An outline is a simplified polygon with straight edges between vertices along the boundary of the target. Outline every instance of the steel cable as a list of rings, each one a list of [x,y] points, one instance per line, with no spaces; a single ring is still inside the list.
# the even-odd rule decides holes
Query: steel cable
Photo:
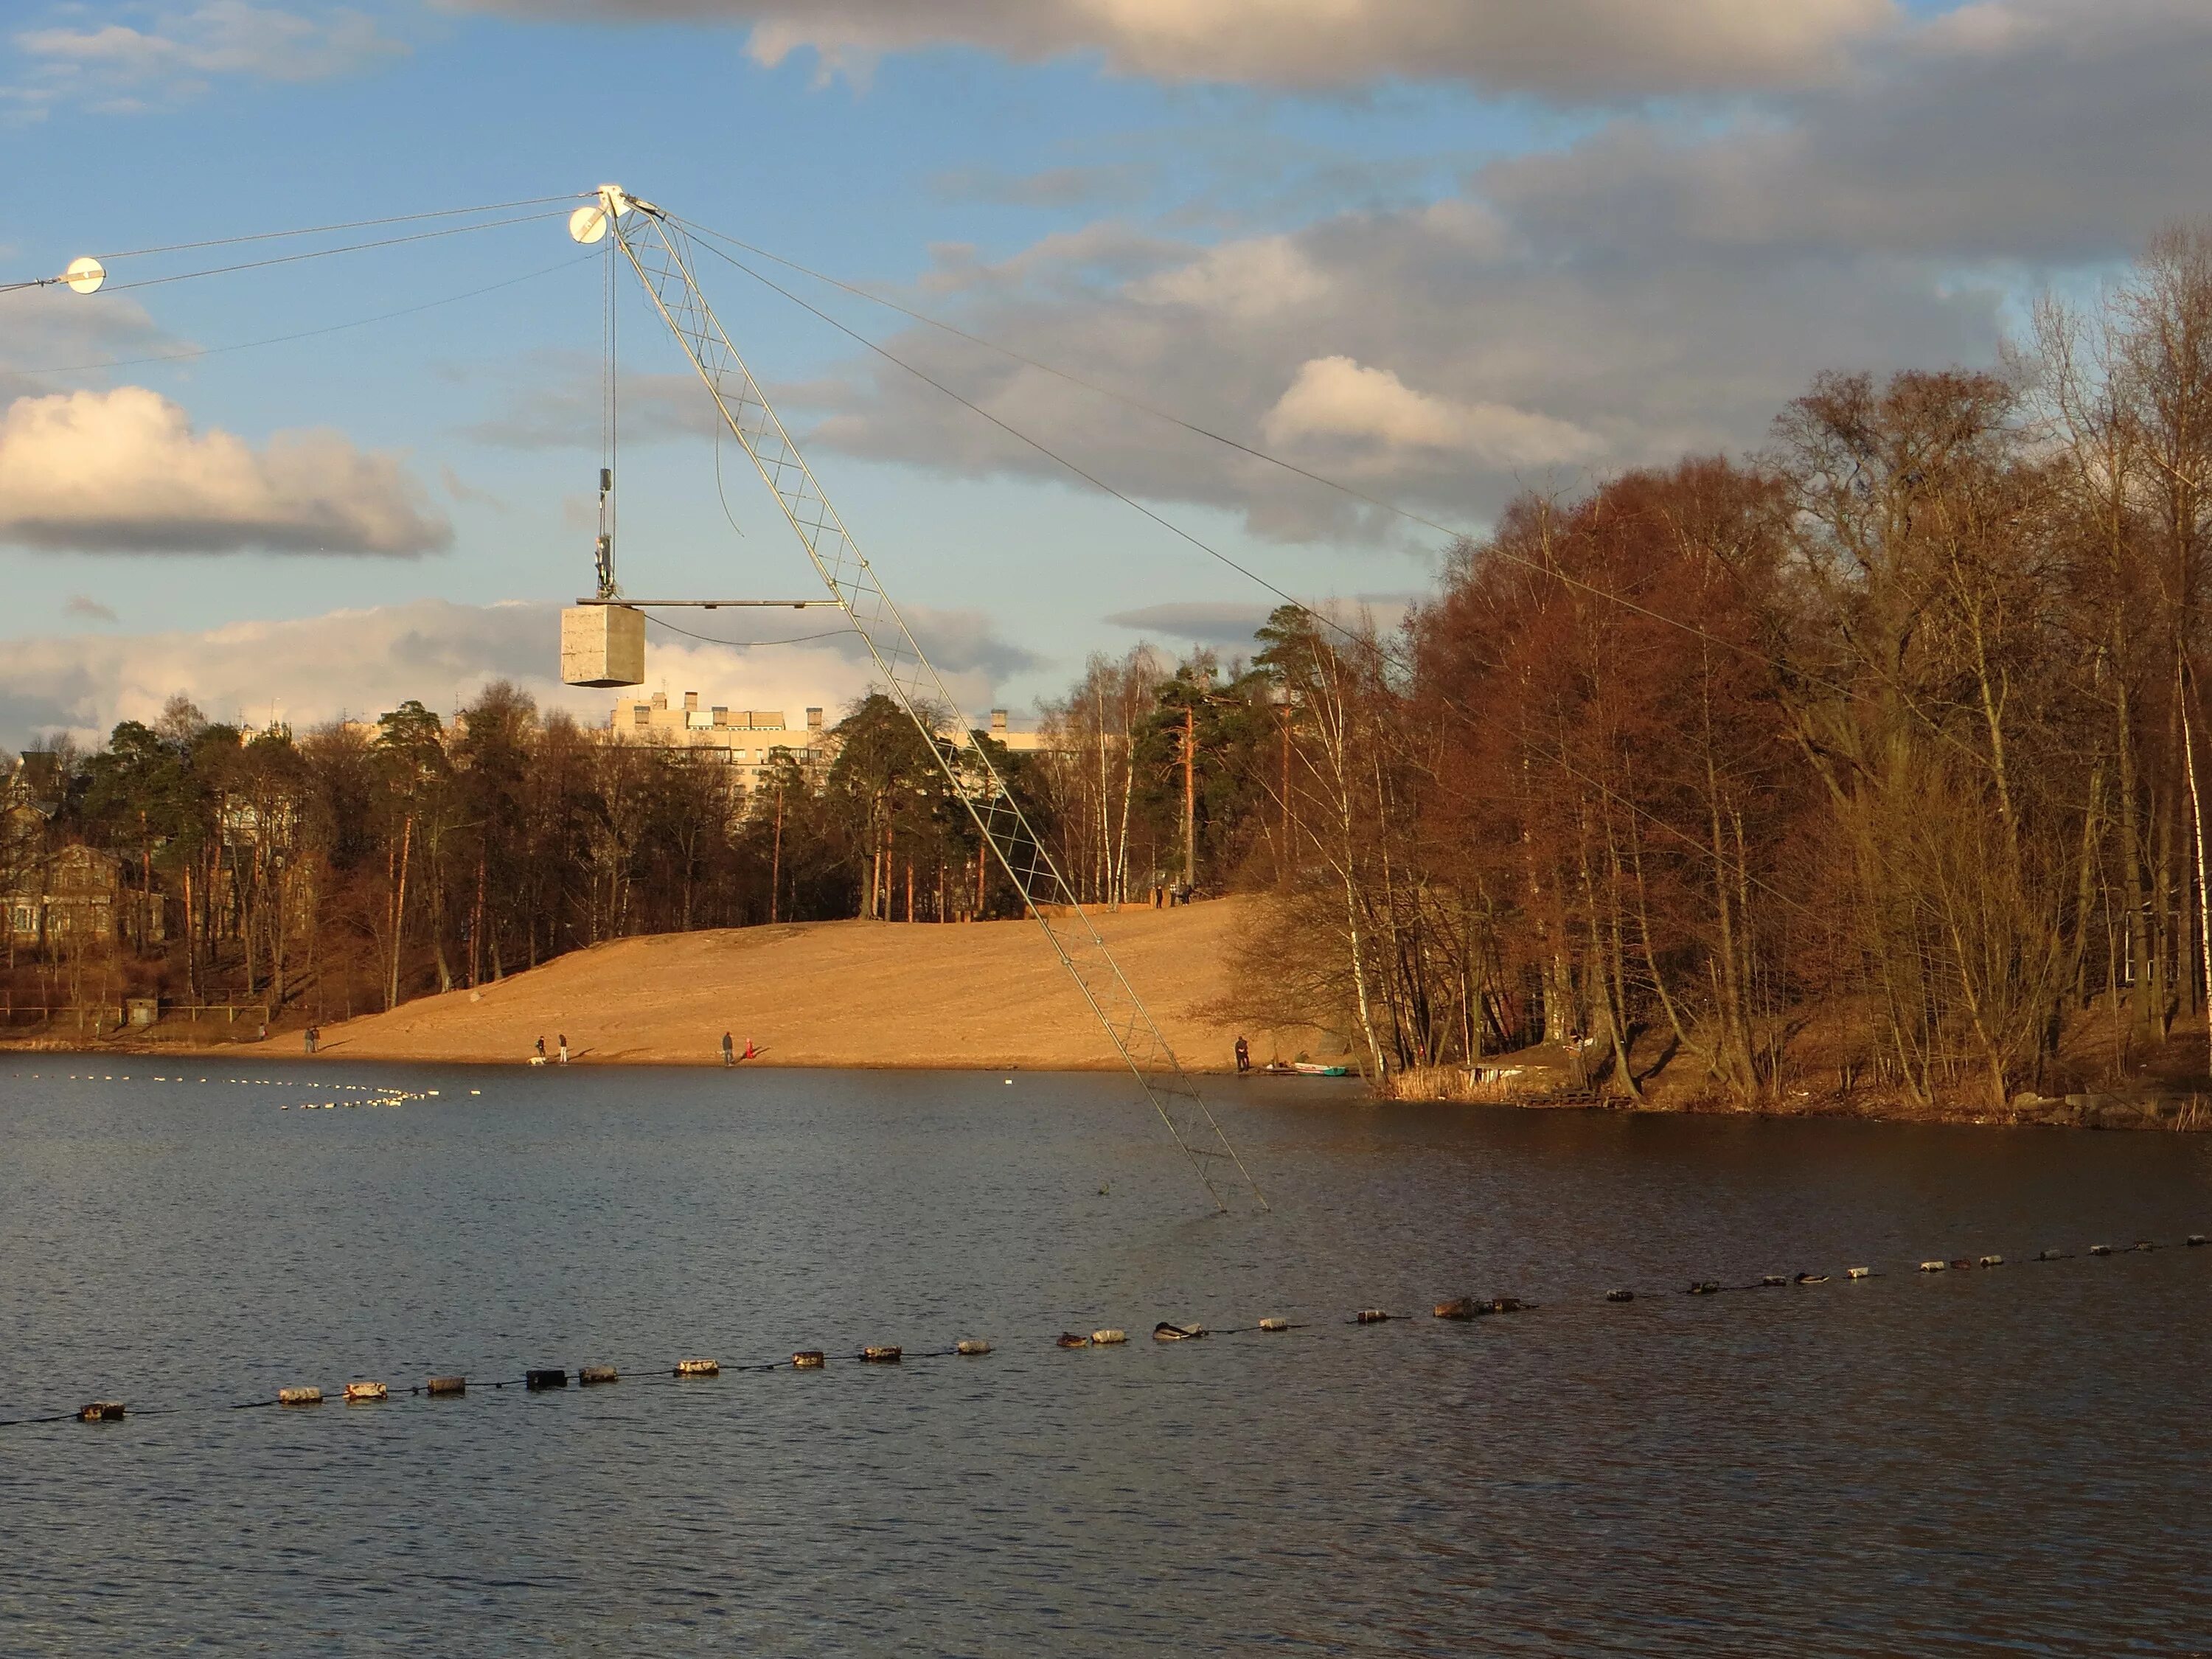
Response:
[[[1595,1302],[1586,1297],[1540,1304],[1512,1298],[1474,1299],[1474,1310],[1463,1316],[1436,1316],[1436,1323],[1470,1324],[1521,1314],[1559,1313],[1594,1316],[1613,1301],[1609,1293]],[[1722,1285],[1717,1281],[1694,1281],[1692,1286],[1665,1291],[1636,1290],[1630,1298],[1671,1305],[1672,1297],[1687,1294],[1714,1295],[1764,1289],[1806,1289],[1827,1279],[1802,1283]],[[2160,1249],[2153,1241],[2139,1240],[2126,1247],[2094,1247],[2085,1255],[2041,1254],[2015,1259],[2021,1265],[2105,1258],[2112,1255],[2148,1254]],[[1199,1326],[1180,1328],[1198,1335],[1271,1334],[1320,1328],[1315,1321],[1302,1321],[1275,1324],[1213,1328]],[[688,1381],[703,1384],[712,1380],[710,1375],[682,1380],[677,1370],[644,1364],[622,1370],[617,1381],[635,1382]],[[737,1362],[720,1366],[714,1375],[749,1373],[760,1374],[795,1369],[788,1358],[771,1361]],[[80,1419],[80,1413],[71,1411],[0,1419],[0,1429],[50,1425]],[[901,1352],[899,1362],[967,1357],[957,1347]],[[184,1415],[193,1407],[172,1405],[128,1408],[128,1418]],[[527,1374],[472,1383],[477,1391],[529,1388]],[[259,1400],[210,1403],[210,1409],[252,1410],[285,1403],[276,1400]],[[1341,1322],[1349,1325],[1419,1322],[1420,1315],[1389,1313],[1378,1322],[1355,1317]],[[887,1363],[870,1360],[865,1350],[837,1356],[841,1363],[860,1364]],[[2014,1264],[2014,1259],[2000,1258],[1977,1264],[1980,1270],[1990,1271]],[[2191,1234],[2183,1243],[2186,1249],[2204,1246],[2205,1235]],[[403,1390],[407,1396],[428,1396],[428,1385],[410,1385]],[[342,1384],[337,1392],[314,1404],[343,1402]],[[1510,1308],[1492,1305],[1503,1300],[1516,1304]],[[1977,1269],[1961,1266],[1956,1271],[1971,1273]],[[558,1386],[605,1386],[563,1383]]]

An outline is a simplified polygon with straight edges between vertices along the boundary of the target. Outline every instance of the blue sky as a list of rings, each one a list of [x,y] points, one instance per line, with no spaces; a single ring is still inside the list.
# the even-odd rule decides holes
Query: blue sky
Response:
[[[2094,283],[2164,220],[2200,213],[2212,20],[2185,0],[2007,0],[1900,8],[1882,0],[1574,0],[1535,11],[1507,0],[1029,0],[319,4],[318,0],[15,0],[0,25],[0,143],[22,189],[0,234],[0,280],[48,276],[73,256],[586,191],[612,179],[684,215],[1269,448],[1444,523],[1480,529],[1516,489],[1566,489],[1692,449],[1744,448],[1814,369],[1990,359],[2027,294]],[[216,715],[311,720],[415,696],[443,708],[501,673],[555,701],[551,606],[588,585],[602,266],[546,220],[143,289],[129,281],[357,237],[117,259],[105,294],[0,293],[0,745],[57,729],[92,734],[184,689]],[[726,267],[708,291],[901,602],[921,611],[966,702],[1030,707],[1103,649],[1218,633],[1272,598]],[[1295,594],[1393,599],[1428,581],[1438,540],[833,290],[779,278]],[[631,283],[619,295],[630,436],[623,451],[623,577],[632,592],[806,592],[812,577],[763,493],[724,448],[736,535],[718,501],[704,408]],[[743,707],[842,701],[866,676],[837,641],[726,651],[658,634],[650,681]],[[359,323],[316,337],[169,362],[82,367]],[[726,611],[702,632],[761,637]]]

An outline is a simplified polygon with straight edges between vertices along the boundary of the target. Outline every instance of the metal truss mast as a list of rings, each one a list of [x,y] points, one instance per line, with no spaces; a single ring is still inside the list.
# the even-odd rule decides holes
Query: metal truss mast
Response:
[[[866,644],[884,686],[913,720],[989,848],[1220,1211],[1241,1191],[1263,1211],[1267,1202],[1105,944],[980,742],[973,762],[983,776],[980,790],[961,777],[932,716],[949,711],[962,730],[972,729],[721,326],[695,277],[695,246],[682,226],[662,210],[610,185],[598,191],[598,209],[580,209],[570,228],[580,241],[609,233],[690,359],[730,429],[754,460],[829,591]]]

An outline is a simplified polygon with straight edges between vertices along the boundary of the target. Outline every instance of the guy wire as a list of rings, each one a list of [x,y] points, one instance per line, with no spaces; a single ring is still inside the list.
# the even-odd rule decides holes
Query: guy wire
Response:
[[[269,267],[334,255],[366,251],[541,221],[557,215],[534,213],[378,240],[221,266],[106,284],[101,291],[112,293]]]
[[[571,258],[488,285],[412,306],[291,334],[137,358],[60,366],[27,368],[18,372],[24,375],[57,374],[174,362],[195,361],[207,356],[307,339],[397,319],[489,294],[580,264],[593,256],[586,255],[580,258]]]

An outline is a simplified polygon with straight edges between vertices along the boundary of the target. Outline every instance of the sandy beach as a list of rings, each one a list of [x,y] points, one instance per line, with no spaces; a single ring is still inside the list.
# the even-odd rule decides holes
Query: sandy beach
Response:
[[[498,983],[410,1001],[393,1012],[323,1024],[320,1055],[330,1059],[526,1063],[541,1036],[551,1053],[565,1034],[574,1064],[719,1064],[720,1035],[728,1030],[740,1054],[750,1040],[765,1066],[1109,1069],[1121,1061],[1035,922],[1014,921],[945,926],[848,921],[638,937],[578,951]],[[1200,1013],[1226,990],[1224,951],[1248,906],[1228,898],[1179,908],[1096,915],[1097,925],[1184,1065],[1193,1070],[1231,1070],[1238,1029]],[[1316,1034],[1244,1029],[1255,1065],[1313,1048]],[[287,1030],[270,1042],[296,1054],[299,1034]]]

